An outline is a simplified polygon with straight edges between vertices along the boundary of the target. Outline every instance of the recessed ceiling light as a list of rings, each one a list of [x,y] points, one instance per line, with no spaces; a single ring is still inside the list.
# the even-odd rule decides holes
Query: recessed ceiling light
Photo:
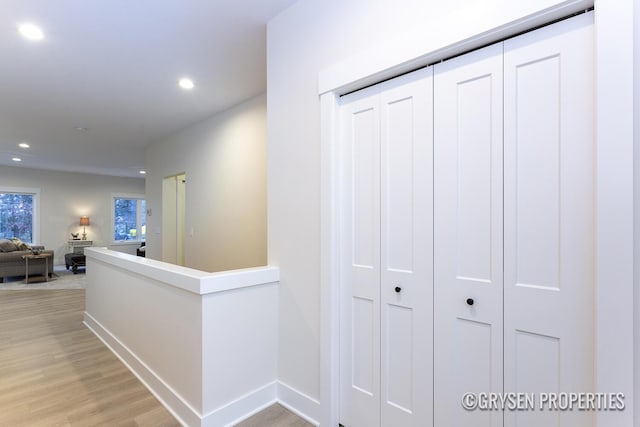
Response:
[[[12,161],[17,162],[21,162],[22,160],[22,159],[18,157],[14,157],[13,156]]]
[[[45,37],[42,31],[38,26],[31,24],[23,24],[18,27],[19,32],[26,38],[32,40],[41,40]]]
[[[139,173],[143,175],[147,173],[146,172],[145,170],[140,170]]]
[[[75,130],[81,132],[85,132],[89,130],[87,129],[89,128],[85,127],[78,126],[74,128]]]
[[[183,78],[179,81],[178,85],[184,89],[189,90],[194,88],[194,83],[191,79],[187,78]]]
[[[21,148],[27,149],[25,148],[30,148],[30,145],[29,144],[25,142],[22,142],[17,145]]]

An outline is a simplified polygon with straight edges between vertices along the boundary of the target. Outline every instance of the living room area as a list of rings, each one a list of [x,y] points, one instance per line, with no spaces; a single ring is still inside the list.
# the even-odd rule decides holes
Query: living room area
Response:
[[[131,200],[144,200],[145,188],[144,178],[131,178],[6,166],[1,166],[0,171],[0,192],[2,199],[0,226],[0,274],[2,281],[0,288],[25,282],[27,265],[24,255],[32,255],[41,258],[29,260],[31,270],[40,275],[46,261],[49,279],[58,277],[66,272],[84,274],[82,254],[85,247],[98,246],[133,254],[144,240],[144,234],[137,231],[144,225],[144,212],[138,212],[126,217],[115,215],[116,202],[125,197]],[[12,248],[11,238],[25,243]],[[118,233],[116,229],[122,229],[126,222],[127,234]],[[31,280],[33,286],[39,283]]]

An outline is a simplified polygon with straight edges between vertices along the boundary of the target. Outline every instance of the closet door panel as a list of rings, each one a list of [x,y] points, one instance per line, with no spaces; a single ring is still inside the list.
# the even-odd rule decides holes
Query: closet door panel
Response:
[[[432,135],[433,131],[432,72],[431,67],[388,82],[390,87],[381,94],[381,271],[382,329],[381,374],[381,426],[430,426],[432,418],[432,371],[433,289],[432,212],[433,202]]]
[[[507,113],[507,117],[513,117],[516,123],[517,143],[515,158],[515,176],[511,175],[508,187],[514,189],[517,196],[515,201],[517,214],[515,218],[515,264],[516,282],[523,286],[557,289],[559,285],[559,279],[560,159],[560,123],[559,119],[560,97],[560,59],[557,55],[516,66],[516,90],[518,99],[514,112]]]
[[[379,425],[380,401],[380,204],[380,147],[379,96],[359,93],[342,100],[341,115],[342,180],[344,184],[342,190],[342,214],[341,323],[340,353],[341,421],[347,425]]]
[[[505,42],[505,312],[505,391],[536,393],[589,392],[594,390],[594,229],[595,177],[593,120],[594,102],[592,14],[585,14],[524,35]],[[506,413],[507,424],[521,426],[593,426],[593,412],[574,409],[566,411],[530,411]]]
[[[502,284],[502,56],[502,44],[497,44],[435,66],[434,81],[434,295],[434,346],[435,426],[502,426],[502,413],[489,411],[465,411],[460,404],[465,392],[502,392]]]

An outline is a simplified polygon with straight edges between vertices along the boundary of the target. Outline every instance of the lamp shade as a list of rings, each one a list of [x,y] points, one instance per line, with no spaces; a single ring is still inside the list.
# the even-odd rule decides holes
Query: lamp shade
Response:
[[[90,218],[87,216],[83,216],[81,217],[80,218],[80,226],[89,226],[90,224]]]

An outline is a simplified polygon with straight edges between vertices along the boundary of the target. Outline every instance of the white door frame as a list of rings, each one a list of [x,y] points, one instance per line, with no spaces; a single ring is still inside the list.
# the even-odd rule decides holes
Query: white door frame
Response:
[[[594,267],[596,271],[596,380],[598,392],[624,392],[626,409],[618,412],[598,412],[598,426],[626,426],[634,423],[634,402],[640,399],[640,391],[634,394],[635,359],[634,354],[634,329],[634,227],[634,122],[634,82],[634,56],[634,19],[640,18],[640,10],[634,13],[634,0],[595,0],[596,64],[596,158],[597,164],[596,193],[596,257]],[[575,0],[560,2],[555,6],[448,46],[402,57],[392,43],[357,57],[360,68],[354,72],[353,63],[348,61],[321,72],[319,77],[321,117],[321,202],[320,379],[321,425],[334,427],[339,421],[339,224],[338,100],[340,95],[464,51],[487,44],[588,7],[592,1]],[[386,63],[379,58],[388,58]]]

